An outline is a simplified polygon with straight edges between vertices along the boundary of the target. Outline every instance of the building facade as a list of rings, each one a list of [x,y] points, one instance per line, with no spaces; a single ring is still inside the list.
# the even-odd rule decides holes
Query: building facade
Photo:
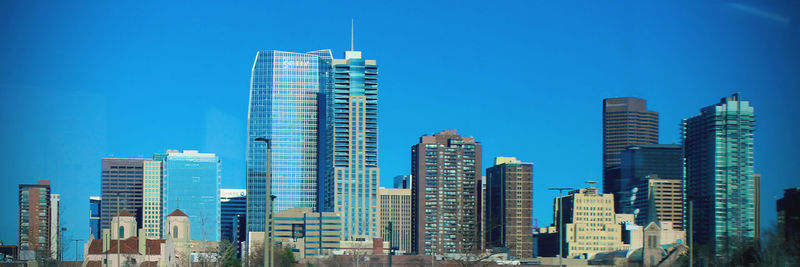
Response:
[[[102,233],[101,228],[100,220],[101,220],[100,214],[102,202],[100,196],[89,196],[89,222],[90,234],[95,238],[101,238],[100,234]]]
[[[264,231],[266,206],[267,152],[267,143],[254,140],[261,137],[271,141],[271,161],[269,165],[271,177],[272,194],[277,196],[274,203],[274,211],[278,212],[294,207],[318,208],[318,185],[320,177],[324,177],[327,171],[324,167],[328,166],[327,145],[329,141],[329,131],[333,128],[326,125],[330,118],[326,108],[318,109],[320,105],[326,107],[332,87],[331,50],[323,50],[301,53],[270,50],[257,52],[252,71],[248,119],[248,132],[246,164],[247,193],[248,197],[247,218],[248,231]],[[320,128],[320,123],[325,123],[326,127]],[[320,146],[320,140],[326,145]]]
[[[486,179],[487,189],[486,193],[485,224],[486,248],[504,247],[508,249],[509,256],[520,258],[530,258],[533,254],[532,226],[533,190],[533,163],[524,163],[512,157],[496,157],[494,165],[486,170]]]
[[[658,113],[646,109],[646,100],[638,98],[628,97],[621,98],[609,98],[603,100],[603,193],[609,193],[616,194],[621,191],[619,179],[620,179],[620,166],[621,162],[620,153],[625,150],[628,146],[636,144],[654,144],[658,143]],[[616,206],[614,207],[618,212],[620,207]]]
[[[719,103],[703,108],[699,115],[683,120],[683,139],[686,175],[687,198],[693,202],[693,241],[702,244],[712,244],[716,254],[726,256],[741,245],[754,241],[756,232],[756,207],[753,162],[753,137],[755,120],[753,107],[746,101],[741,100],[738,93],[722,99]]]
[[[398,175],[393,178],[393,188],[410,189],[412,180],[411,175]]]
[[[614,194],[600,194],[597,188],[585,188],[572,191],[566,196],[554,199],[554,222],[558,221],[559,212],[561,213],[563,226],[561,227],[556,223],[556,227],[543,228],[545,233],[554,230],[556,234],[561,235],[563,242],[563,249],[565,257],[579,257],[592,258],[596,253],[616,251],[623,248],[622,237],[622,221],[629,220],[631,216],[619,216],[614,213]],[[555,250],[557,255],[558,248],[556,245]]]
[[[174,150],[168,150],[166,157],[163,162],[162,194],[163,198],[161,214],[165,216],[167,211],[179,209],[189,215],[189,219],[192,226],[190,237],[195,240],[208,241],[220,241],[220,215],[221,209],[219,200],[221,179],[221,164],[219,158],[213,153],[200,153],[195,150],[185,150],[181,152]],[[166,224],[166,217],[162,217],[162,224]]]
[[[645,226],[650,222],[648,216],[651,212],[651,208],[655,208],[655,215],[660,222],[670,222],[670,226],[677,230],[683,230],[683,223],[685,219],[684,212],[684,193],[682,180],[668,179],[646,179],[634,187],[634,194],[635,196],[631,202],[636,225]]]
[[[234,244],[237,244],[242,241],[245,241],[246,236],[244,233],[243,229],[238,229],[239,220],[244,220],[246,215],[247,201],[246,189],[221,189],[220,192],[221,220],[221,240],[227,240]]]
[[[777,210],[777,233],[783,234],[788,242],[795,244],[800,241],[800,205],[796,205],[800,202],[800,187],[785,189],[783,198],[777,200],[776,206]]]
[[[412,253],[428,255],[450,253],[470,253],[481,248],[481,172],[481,145],[472,137],[462,137],[454,130],[438,132],[432,136],[422,136],[419,143],[411,147],[411,175],[415,180],[412,184]]]
[[[323,200],[324,210],[336,212],[342,216],[343,227],[341,240],[347,240],[363,237],[378,237],[378,190],[380,182],[378,163],[378,139],[377,116],[378,89],[377,78],[378,72],[375,60],[362,59],[360,51],[347,51],[344,59],[333,59],[334,85],[330,107],[333,118],[332,144],[329,148],[332,153],[333,173],[322,185],[321,196]]]
[[[645,221],[648,213],[650,192],[654,193],[656,207],[659,219],[663,221],[667,220],[672,222],[673,227],[681,227],[676,230],[683,230],[684,210],[684,197],[683,182],[684,178],[683,163],[683,153],[681,145],[657,144],[648,145],[633,145],[626,148],[620,155],[621,160],[619,185],[620,191],[614,195],[616,203],[615,207],[619,207],[618,213],[635,214],[637,225],[645,226],[650,222]],[[657,179],[658,181],[650,183],[649,179]]]
[[[110,228],[110,224],[112,217],[119,209],[133,213],[140,225],[142,221],[144,161],[148,159],[122,158],[104,158],[101,163],[102,167],[101,182],[101,197],[103,201],[101,208],[101,229],[105,229]]]
[[[51,193],[49,180],[39,180],[37,184],[20,184],[19,188],[18,241],[20,257],[27,253],[31,258],[36,257],[46,258],[51,256],[52,241],[51,236],[52,218],[51,207]]]
[[[159,160],[145,160],[143,163],[144,167],[143,174],[143,192],[142,199],[143,205],[142,224],[147,238],[152,238],[154,239],[161,238],[162,234],[161,230],[162,218],[162,198],[161,194],[162,178],[162,162]]]
[[[50,194],[50,211],[49,209],[51,223],[50,221],[50,258],[58,260],[61,260],[61,242],[60,209],[60,194]]]
[[[392,247],[397,247],[396,254],[406,254],[411,253],[411,223],[412,211],[411,200],[411,189],[404,189],[396,188],[392,189],[380,188],[379,191],[380,234],[383,239],[392,243]],[[392,235],[390,241],[389,234],[389,225],[390,221]]]
[[[274,220],[275,224],[275,241],[297,250],[302,258],[310,256],[329,255],[332,251],[340,248],[340,239],[342,227],[342,220],[338,213],[330,212],[324,212],[322,213],[314,212],[309,208],[293,208],[275,214]],[[261,243],[263,243],[263,231],[260,236],[262,236]]]

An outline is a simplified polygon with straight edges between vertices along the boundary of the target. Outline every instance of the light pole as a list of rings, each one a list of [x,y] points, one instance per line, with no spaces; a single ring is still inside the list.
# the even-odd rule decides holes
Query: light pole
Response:
[[[76,250],[75,260],[77,263],[78,259],[78,242],[80,241],[84,241],[81,239],[74,239],[70,240],[75,242],[75,252]]]
[[[258,137],[253,141],[260,142],[264,142],[266,145],[266,154],[265,185],[266,189],[265,206],[265,216],[266,224],[265,222],[264,245],[265,249],[264,254],[264,267],[273,267],[272,240],[272,233],[273,229],[272,220],[272,208],[273,210],[272,200],[276,197],[271,194],[271,140],[264,137]]]
[[[573,188],[548,188],[548,190],[559,191],[558,206],[558,225],[557,230],[559,237],[559,266],[563,266],[562,262],[563,256],[563,240],[562,236],[563,232],[562,225],[563,211],[564,213],[562,202],[563,200],[561,196],[563,191],[568,190],[573,190]]]

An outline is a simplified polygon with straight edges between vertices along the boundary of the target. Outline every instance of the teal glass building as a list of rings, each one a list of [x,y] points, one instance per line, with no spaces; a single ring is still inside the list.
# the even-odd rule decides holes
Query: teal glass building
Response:
[[[757,237],[756,227],[759,219],[756,215],[756,186],[753,167],[754,161],[753,149],[754,141],[754,110],[748,101],[742,101],[737,93],[723,99],[717,104],[703,108],[699,115],[683,120],[683,138],[686,178],[687,199],[693,202],[692,229],[694,243],[713,245],[716,255],[726,256],[743,244],[755,241]]]
[[[327,136],[327,145],[332,152],[327,160],[332,162],[332,173],[328,173],[320,192],[324,210],[339,213],[342,217],[342,240],[352,240],[379,236],[378,227],[378,190],[379,186],[377,109],[378,101],[378,70],[376,61],[362,59],[360,51],[346,51],[345,59],[333,59],[334,83],[333,91],[329,98],[328,113],[334,115],[328,124],[334,126]]]
[[[266,206],[267,152],[267,143],[254,140],[261,137],[271,140],[271,162],[270,166],[272,193],[277,197],[273,204],[275,213],[291,208],[298,207],[317,209],[318,184],[326,164],[327,146],[320,146],[320,141],[326,142],[328,125],[320,124],[329,121],[326,113],[327,100],[332,87],[330,78],[332,53],[329,49],[302,53],[268,50],[257,52],[252,71],[248,119],[248,133],[246,162],[247,196],[247,231],[264,231]]]
[[[166,223],[166,215],[178,208],[188,215],[191,226],[190,233],[190,239],[206,241],[220,241],[220,216],[221,208],[219,199],[221,179],[221,163],[216,155],[212,153],[200,153],[194,150],[187,150],[180,152],[173,150],[168,150],[166,154],[157,155],[156,158],[163,158],[163,169],[162,192],[163,201],[162,218],[162,223]]]

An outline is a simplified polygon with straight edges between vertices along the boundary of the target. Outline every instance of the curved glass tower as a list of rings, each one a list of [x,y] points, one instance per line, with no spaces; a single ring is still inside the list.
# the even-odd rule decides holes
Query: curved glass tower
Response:
[[[256,138],[263,137],[271,140],[271,160],[272,194],[276,196],[274,204],[274,213],[295,207],[317,208],[317,190],[319,165],[318,154],[325,152],[319,150],[320,130],[318,121],[325,121],[325,110],[318,110],[319,105],[324,107],[326,96],[330,90],[330,67],[332,56],[330,49],[303,53],[269,50],[257,52],[252,72],[248,119],[248,144],[246,164],[247,188],[247,231],[264,231],[265,220],[266,180],[266,143],[254,141]]]

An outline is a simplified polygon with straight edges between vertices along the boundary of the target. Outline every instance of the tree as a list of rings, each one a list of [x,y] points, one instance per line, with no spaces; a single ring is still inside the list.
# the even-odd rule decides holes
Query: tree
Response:
[[[219,248],[219,255],[221,255],[221,259],[219,261],[222,267],[241,267],[242,262],[236,256],[237,250],[236,252],[236,247],[232,245],[229,241],[225,240],[220,243]]]

